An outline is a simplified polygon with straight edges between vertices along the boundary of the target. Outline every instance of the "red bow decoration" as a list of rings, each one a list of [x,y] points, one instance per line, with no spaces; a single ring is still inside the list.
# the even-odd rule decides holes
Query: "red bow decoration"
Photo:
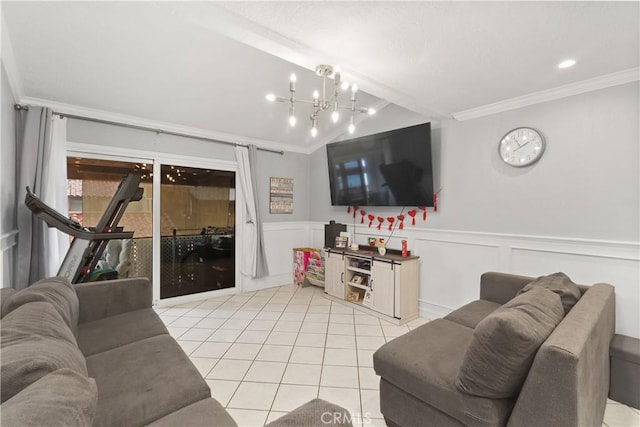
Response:
[[[397,217],[400,223],[399,225],[399,229],[402,230],[404,229],[404,223],[403,223],[405,216],[401,214],[397,216]]]
[[[371,214],[368,214],[368,216],[369,222],[368,227],[371,228],[373,221],[375,218],[375,216]]]
[[[438,195],[439,191],[435,193],[434,193],[433,197],[434,207],[434,212],[437,212],[438,210]]]
[[[426,207],[424,206],[420,206],[417,208],[423,211],[423,221],[427,219],[427,214]]]
[[[412,219],[412,224],[410,225],[415,225],[415,216],[417,212],[416,210],[411,210],[407,212],[409,213],[408,214]]]
[[[384,218],[382,217],[377,217],[377,219],[379,222],[378,227],[377,225],[377,230],[380,230],[383,223],[384,222]]]
[[[360,210],[361,218],[361,219],[360,223],[363,224],[364,222],[364,217],[366,213],[364,210]]]
[[[354,208],[353,211],[353,217],[355,220],[356,216],[356,215],[358,211],[358,205],[354,205],[353,208]]]
[[[388,229],[390,231],[392,230],[393,224],[395,220],[395,217],[391,216],[389,217],[387,217],[387,221],[390,223]]]
[[[351,206],[348,206],[346,210],[348,212],[346,213],[351,213]]]

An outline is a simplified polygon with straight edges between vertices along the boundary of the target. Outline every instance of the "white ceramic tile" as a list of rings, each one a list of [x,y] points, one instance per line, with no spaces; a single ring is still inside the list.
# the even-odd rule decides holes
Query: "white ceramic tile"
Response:
[[[291,346],[271,345],[265,344],[261,349],[257,356],[256,355],[256,360],[266,361],[283,362],[287,362],[291,354],[293,347]]]
[[[333,366],[323,365],[320,385],[327,387],[336,387],[359,388],[358,370],[353,367],[339,366]]]
[[[326,348],[347,348],[356,349],[356,341],[354,336],[346,335],[336,335],[328,334],[327,337]]]
[[[304,320],[307,322],[327,323],[329,320],[329,314],[317,313],[307,313]]]
[[[191,361],[199,371],[203,378],[207,376],[208,374],[218,361],[220,359],[210,358],[205,358],[191,357],[190,359]]]
[[[215,329],[190,328],[188,331],[181,335],[180,340],[200,341],[201,342],[207,340],[208,337],[215,332]]]
[[[329,318],[329,322],[331,323],[350,324],[354,324],[354,316],[350,314],[336,314],[332,313]]]
[[[221,327],[220,325],[220,329],[238,329],[243,330],[248,326],[251,321],[252,320],[246,319],[228,319]]]
[[[326,333],[328,328],[328,323],[308,322],[304,321],[302,325],[300,331],[300,332],[311,333]]]
[[[308,306],[307,304],[291,304],[291,303],[285,308],[285,313],[306,313]]]
[[[274,421],[287,414],[289,412],[275,411],[270,411],[268,416],[267,419],[266,424],[268,424]]]
[[[323,364],[325,365],[346,366],[357,367],[357,354],[355,349],[346,349],[326,348],[325,351],[324,360]]]
[[[286,305],[289,303],[290,299],[290,297],[288,296],[275,296],[269,300],[269,303],[272,304],[281,304]]]
[[[268,411],[264,410],[253,410],[241,409],[229,408],[228,411],[231,416],[239,427],[253,427],[262,426],[265,424],[266,416],[268,415]]]
[[[214,318],[207,317],[199,321],[194,327],[199,328],[216,329],[220,327],[225,321],[224,319]]]
[[[222,406],[226,406],[238,387],[241,381],[214,380],[209,379],[205,379],[210,388],[212,397],[218,401]]]
[[[211,310],[215,309],[220,306],[223,302],[221,301],[211,301],[207,300],[203,302],[196,308],[203,309],[207,309]]]
[[[286,368],[282,381],[283,384],[311,385],[315,386],[319,386],[322,367],[321,365],[299,364],[293,363],[289,363]]]
[[[255,319],[257,320],[252,320],[250,324],[248,325],[246,329],[248,330],[267,331],[271,331],[274,327],[277,321],[273,320]]]
[[[230,309],[226,309],[222,308],[222,304],[221,306],[212,311],[207,317],[208,318],[228,319],[229,318],[234,314],[236,310]]]
[[[234,342],[241,334],[243,330],[231,329],[219,329],[209,336],[208,341],[227,342]]]
[[[260,312],[259,312],[255,319],[270,320],[275,320],[279,319],[281,315],[279,312],[271,311],[262,311]]]
[[[331,307],[331,313],[334,314],[346,314],[353,315],[354,312],[352,308],[335,303],[333,303]]]
[[[168,326],[167,329],[169,333],[174,339],[178,339],[181,335],[188,331],[190,329],[187,327],[178,327]]]
[[[405,325],[398,326],[396,325],[383,325],[382,327],[384,335],[387,338],[394,338],[402,335],[408,332],[409,331],[409,327]]]
[[[246,294],[239,294],[231,297],[228,301],[230,303],[237,303],[241,305],[245,303],[251,299],[251,296]]]
[[[325,387],[321,386],[319,392],[319,398],[326,400],[339,405],[343,407],[349,411],[352,417],[356,419],[356,420],[361,419],[360,391],[356,388],[341,388]]]
[[[266,383],[259,383],[243,381],[239,386],[228,405],[228,408],[253,409],[260,410],[270,410],[279,385],[278,384]]]
[[[335,323],[329,323],[328,334],[337,335],[348,335],[355,336],[355,329],[353,324]]]
[[[419,317],[407,323],[408,326],[414,328],[420,326],[429,322],[429,319],[421,317]]]
[[[363,418],[382,418],[383,416],[380,410],[380,401],[379,392],[376,390],[360,390],[361,397]]]
[[[191,355],[195,357],[200,357],[221,358],[231,345],[231,343],[211,342],[203,342]]]
[[[358,313],[356,313],[355,316],[355,322],[356,324],[367,325],[380,325],[380,320],[376,317],[370,315]]]
[[[243,309],[241,309],[234,313],[230,318],[233,319],[246,319],[250,320],[254,319],[257,315],[259,311],[257,310],[245,310],[243,305]]]
[[[255,301],[251,300],[242,306],[243,309],[249,309],[258,311],[262,309],[266,304],[268,302],[264,301]]]
[[[377,325],[368,325],[356,324],[356,335],[361,336],[376,336],[383,337],[383,332],[381,326]]]
[[[199,341],[189,341],[177,340],[177,342],[181,347],[186,354],[189,355],[203,343]]]
[[[159,315],[163,313],[168,310],[168,307],[152,307],[155,312]]]
[[[330,311],[330,305],[318,305],[314,304],[313,299],[307,311],[308,314],[313,313],[324,314],[328,314]]]
[[[358,348],[357,353],[358,361],[358,365],[362,367],[373,367],[373,355],[375,351],[376,350],[367,350]]]
[[[163,314],[163,316],[181,316],[187,313],[192,309],[190,308],[185,308],[171,307],[166,310]]]
[[[322,295],[319,296],[315,295],[312,298],[310,306],[320,306],[331,307],[331,301],[327,299]]]
[[[273,331],[284,332],[298,332],[302,324],[302,321],[284,320],[280,320],[274,325]]]
[[[223,358],[227,359],[250,360],[254,360],[263,345],[259,344],[239,343],[237,342],[232,345],[224,355]]]
[[[300,332],[297,337],[295,344],[296,346],[319,347],[324,348],[326,340],[326,334],[306,333]]]
[[[287,364],[283,362],[257,361],[256,359],[253,363],[242,381],[266,382],[277,383],[279,384],[283,376]]]
[[[363,427],[387,427],[387,425],[384,419],[370,418],[364,417],[363,415]]]
[[[369,389],[378,390],[379,388],[380,377],[376,375],[374,369],[371,367],[359,367],[358,370],[359,371],[360,387],[362,389]]]
[[[272,410],[283,411],[290,411],[304,404],[318,396],[318,386],[293,385],[285,384],[281,384],[279,388],[272,406]]]
[[[611,427],[615,427],[640,426],[640,414],[631,408],[621,404],[607,404],[604,417],[604,423]]]
[[[231,380],[241,381],[244,377],[251,365],[253,361],[244,360],[222,359],[221,358],[207,376],[208,379]]]
[[[360,349],[372,350],[376,350],[382,346],[386,342],[384,337],[360,336],[356,337],[357,344],[357,348]]]
[[[265,342],[265,344],[276,345],[293,345],[295,342],[298,333],[292,332],[281,332],[273,331],[269,336]]]
[[[261,344],[265,342],[270,332],[268,331],[251,331],[245,330],[241,334],[236,341],[238,342],[249,343]]]
[[[227,301],[220,306],[219,309],[226,310],[231,310],[235,312],[236,311],[243,305],[242,303],[234,302]]]
[[[324,348],[304,347],[299,347],[294,347],[289,360],[290,363],[318,364],[322,364],[325,350]]]
[[[186,317],[197,317],[202,318],[208,316],[212,311],[212,309],[208,308],[202,308],[198,306],[198,307],[191,310],[183,316]]]
[[[179,304],[174,307],[178,308],[192,308],[196,307],[201,303],[198,301],[192,301],[180,304]]]
[[[171,316],[164,314],[162,314],[159,316],[165,325],[170,325],[171,323],[179,318],[179,316]]]
[[[263,311],[267,311],[282,312],[286,309],[286,304],[280,304],[269,302],[263,307]]]
[[[302,312],[303,313],[297,312],[286,312],[281,314],[280,321],[293,321],[300,322],[304,319],[306,314]]]

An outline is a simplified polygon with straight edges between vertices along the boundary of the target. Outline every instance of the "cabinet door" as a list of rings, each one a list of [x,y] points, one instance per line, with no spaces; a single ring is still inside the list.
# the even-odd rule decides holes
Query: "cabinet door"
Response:
[[[325,292],[332,296],[343,299],[345,298],[345,289],[344,280],[345,266],[343,258],[340,254],[329,253],[326,259],[325,274]]]
[[[373,303],[371,306],[372,309],[389,316],[394,316],[395,296],[395,277],[393,268],[393,264],[385,262],[374,261],[372,267],[372,282],[371,286],[373,295]]]

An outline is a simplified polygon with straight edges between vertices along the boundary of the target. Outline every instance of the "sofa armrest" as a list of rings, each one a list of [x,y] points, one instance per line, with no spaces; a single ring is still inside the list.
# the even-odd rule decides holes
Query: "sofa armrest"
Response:
[[[152,304],[152,286],[148,278],[144,277],[122,279],[84,283],[74,285],[79,301],[79,324],[88,322],[144,308],[150,308]]]
[[[496,272],[488,272],[481,275],[480,292],[480,299],[494,302],[499,304],[503,304],[514,298],[521,289],[534,279],[530,277]]]

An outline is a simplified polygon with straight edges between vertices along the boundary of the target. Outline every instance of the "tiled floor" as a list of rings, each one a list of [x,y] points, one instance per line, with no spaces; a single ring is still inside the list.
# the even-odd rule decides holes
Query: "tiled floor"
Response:
[[[379,407],[378,378],[372,369],[372,355],[382,344],[426,322],[426,319],[418,319],[403,326],[398,326],[325,299],[321,289],[314,287],[300,288],[291,285],[253,292],[215,298],[157,310],[173,335],[209,384],[214,397],[225,407],[240,426],[262,426],[317,396],[351,410],[355,427],[385,426]],[[607,426],[640,426],[640,411],[609,400],[604,421]]]

